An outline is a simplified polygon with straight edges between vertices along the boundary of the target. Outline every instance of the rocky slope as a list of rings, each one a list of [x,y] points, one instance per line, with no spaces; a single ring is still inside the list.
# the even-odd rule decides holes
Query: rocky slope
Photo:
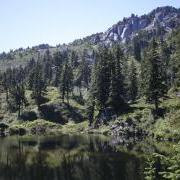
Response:
[[[137,34],[141,31],[145,31],[149,33],[150,34],[163,35],[163,36],[179,26],[180,24],[180,9],[177,9],[173,7],[168,6],[164,7],[160,7],[154,10],[148,14],[139,17],[139,16],[132,14],[130,18],[125,18],[121,21],[114,25],[106,31],[104,33],[100,33],[94,34],[85,38],[82,40],[77,40],[72,43],[73,44],[80,44],[86,42],[93,45],[101,43],[105,44],[109,44],[113,42],[125,42],[129,40],[132,40],[134,36],[139,35]]]

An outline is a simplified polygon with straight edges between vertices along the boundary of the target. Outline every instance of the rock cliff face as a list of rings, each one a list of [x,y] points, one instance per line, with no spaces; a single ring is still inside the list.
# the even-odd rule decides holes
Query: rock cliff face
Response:
[[[100,44],[98,43],[108,44],[114,42],[125,42],[132,39],[135,36],[141,31],[145,31],[151,34],[154,33],[158,34],[157,33],[161,32],[161,35],[164,35],[170,32],[175,28],[177,28],[180,24],[180,9],[177,9],[173,7],[165,6],[167,7],[160,7],[154,10],[148,14],[139,17],[133,14],[128,18],[124,18],[123,21],[120,21],[116,24],[103,33],[100,33],[94,34],[83,39],[84,40],[76,41],[77,43],[87,42],[91,44]]]

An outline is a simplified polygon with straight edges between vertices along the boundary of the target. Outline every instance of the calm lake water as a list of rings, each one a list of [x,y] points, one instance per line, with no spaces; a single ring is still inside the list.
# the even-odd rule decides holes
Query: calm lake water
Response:
[[[59,135],[61,136],[38,137],[14,137],[0,138],[0,180],[52,180],[125,180],[139,180],[143,179],[144,157],[149,153],[157,151],[156,147],[153,145],[139,141],[130,140],[125,142],[121,139],[115,138],[108,138],[103,136],[69,135]]]

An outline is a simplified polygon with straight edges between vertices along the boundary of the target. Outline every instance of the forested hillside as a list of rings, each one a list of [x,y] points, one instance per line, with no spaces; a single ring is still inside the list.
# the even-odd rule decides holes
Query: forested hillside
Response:
[[[0,81],[1,83],[1,108],[0,117],[2,125],[8,129],[10,133],[19,133],[19,127],[25,133],[26,131],[35,133],[48,131],[48,125],[53,127],[60,131],[72,130],[77,131],[77,126],[83,131],[99,132],[113,134],[119,134],[136,133],[143,136],[149,134],[158,138],[180,138],[178,117],[180,116],[178,109],[180,103],[179,98],[179,88],[180,68],[179,70],[180,48],[179,10],[171,7],[161,7],[151,12],[150,14],[139,17],[134,15],[117,24],[115,28],[126,27],[131,28],[122,36],[122,32],[119,32],[120,38],[101,41],[94,43],[86,38],[80,41],[78,40],[68,45],[59,45],[54,47],[44,44],[31,48],[14,50],[7,53],[2,53],[0,57],[1,69]],[[107,31],[114,32],[115,25]],[[134,22],[136,18],[136,24],[139,28],[135,28]],[[142,22],[146,21],[143,26],[139,27]],[[40,127],[36,128],[36,120]],[[47,124],[47,130],[42,124]]]

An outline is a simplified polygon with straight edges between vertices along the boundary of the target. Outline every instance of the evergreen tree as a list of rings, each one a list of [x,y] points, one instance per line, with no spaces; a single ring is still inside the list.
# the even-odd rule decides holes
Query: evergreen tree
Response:
[[[68,62],[64,65],[61,76],[60,87],[61,97],[64,103],[65,96],[67,101],[69,104],[69,95],[73,90],[73,72],[71,67]]]
[[[45,53],[43,58],[42,71],[42,75],[44,80],[46,84],[50,85],[50,84],[52,80],[52,57],[50,53],[49,48]],[[40,57],[39,56],[38,61],[40,61]]]
[[[136,97],[137,99],[138,89],[138,84],[137,75],[137,71],[134,60],[132,58],[129,70],[129,89],[128,87],[129,91],[129,96],[130,100],[135,101]]]
[[[91,93],[90,96],[87,102],[87,106],[86,111],[87,117],[89,121],[89,126],[91,126],[93,122],[94,118],[95,106],[95,99],[92,95]]]
[[[110,68],[109,64],[110,66],[109,52],[107,48],[104,47],[100,49],[97,62],[95,76],[96,76],[95,79],[94,96],[96,97],[96,101],[100,109],[104,109],[106,106],[107,101],[109,96],[110,84],[110,76],[111,72]]]
[[[180,31],[178,31],[173,35],[173,39],[171,43],[172,48],[172,52],[173,52],[170,59],[172,60],[170,61],[168,70],[170,82],[171,87],[179,87],[180,85]]]
[[[10,74],[8,74],[8,69],[6,72],[2,74],[2,81],[1,82],[6,95],[6,101],[8,104],[9,96],[9,89],[10,81],[9,83],[10,78],[9,80]]]
[[[86,103],[87,109],[86,107],[87,111],[87,115],[89,122],[89,126],[91,126],[94,120],[94,114],[96,107],[96,81],[97,60],[98,58],[96,57],[98,57],[97,53],[94,52],[94,55],[95,59],[91,74],[91,80],[89,89],[88,93],[89,93],[88,99]]]
[[[143,54],[142,58],[143,57],[141,61],[141,66],[140,70],[141,68],[140,79],[140,95],[142,96],[146,96],[146,92],[148,91],[148,87],[150,72],[150,61],[148,59],[148,53],[147,55],[148,49],[146,48],[143,53]]]
[[[33,58],[28,62],[27,66],[24,67],[24,69],[26,76],[25,78],[26,82],[26,88],[30,90],[32,90],[32,88],[33,82],[30,80],[33,80],[33,77],[30,77],[34,74],[32,72],[36,64],[36,62],[34,58]]]
[[[61,52],[59,52],[59,51],[55,53],[54,56],[54,61],[55,75],[53,84],[55,87],[59,87],[58,86],[60,83],[61,74],[63,65],[63,62],[64,60],[62,55]]]
[[[85,59],[85,54],[82,55],[82,59],[79,69],[80,69],[81,79],[82,83],[83,81],[83,86],[86,87],[88,87],[90,79],[90,74],[91,70],[90,72],[90,67],[88,63],[86,57]]]
[[[71,58],[70,56],[71,62],[71,64],[73,68],[77,68],[79,64],[78,59],[79,58],[77,53],[74,51],[71,52]]]
[[[112,51],[113,54],[110,55],[111,63],[110,68],[111,66],[111,72],[110,79],[111,77],[110,87],[110,91],[108,100],[108,104],[117,112],[122,111],[126,108],[126,104],[123,97],[124,95],[124,77],[122,73],[122,65],[123,55],[122,51],[119,46],[115,46]]]
[[[8,93],[7,103],[10,110],[14,111],[18,110],[18,117],[19,117],[21,113],[21,108],[22,110],[23,106],[27,104],[27,100],[25,96],[25,73],[23,68],[22,67],[18,67],[20,68],[18,69],[9,70],[8,73],[9,73],[8,76],[6,74],[5,78],[9,77],[10,78],[11,76],[11,79],[3,79],[5,80],[4,83],[7,92],[5,93]]]
[[[137,35],[133,40],[133,45],[134,57],[137,61],[141,61],[141,46],[140,41]]]
[[[33,82],[32,89],[32,96],[35,100],[39,108],[40,105],[43,101],[46,90],[46,83],[43,77],[42,67],[40,63],[38,61],[34,69],[33,68],[33,72],[32,73],[34,74],[30,77],[34,78],[31,80]]]
[[[21,113],[21,109],[24,107],[22,106],[27,104],[27,100],[25,96],[25,88],[24,84],[20,84],[18,83],[14,85],[10,90],[10,94],[9,98],[10,97],[8,102],[10,109],[17,109],[18,111],[18,117],[20,117]]]
[[[89,87],[90,77],[91,73],[90,66],[87,61],[84,54],[83,54],[77,70],[77,75],[75,80],[75,84],[78,88],[80,93],[81,98],[82,97],[81,88],[83,87],[87,88]]]
[[[154,39],[151,44],[147,59],[149,62],[149,66],[145,67],[148,68],[147,74],[146,74],[143,76],[147,79],[146,82],[147,82],[146,87],[147,85],[146,91],[146,95],[145,93],[147,100],[148,100],[153,103],[154,103],[156,112],[158,109],[159,103],[159,99],[164,96],[164,95],[166,92],[166,87],[163,76],[162,65],[162,60],[160,57],[159,49],[158,44]]]
[[[171,52],[166,42],[165,41],[161,41],[160,44],[160,52],[161,66],[162,80],[164,84],[164,88],[167,88],[163,90],[167,92],[168,90],[169,88],[170,90],[171,84],[170,76],[169,74],[168,67],[169,65]]]

